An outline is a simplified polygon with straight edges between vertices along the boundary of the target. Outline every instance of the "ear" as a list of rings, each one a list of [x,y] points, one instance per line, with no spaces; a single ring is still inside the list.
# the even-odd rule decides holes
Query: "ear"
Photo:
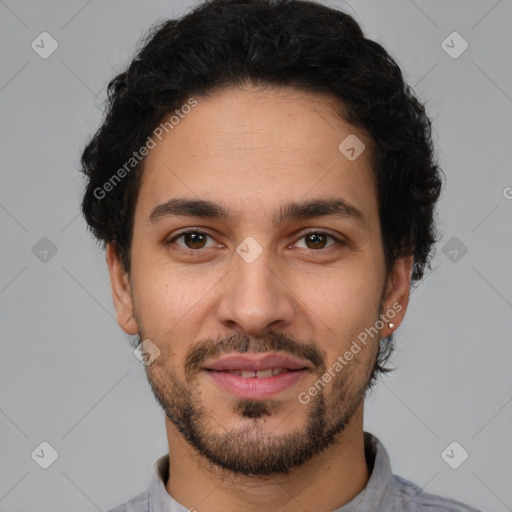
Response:
[[[392,334],[403,320],[408,306],[410,291],[411,277],[413,262],[413,256],[401,257],[397,259],[387,281],[386,295],[383,303],[384,311],[383,313],[385,324],[381,332],[381,337],[387,337]],[[392,328],[388,326],[388,321],[395,325]],[[387,315],[386,312],[396,312],[392,318],[392,313]]]
[[[131,286],[129,279],[129,274],[125,271],[123,267],[117,251],[113,243],[107,243],[106,256],[110,279],[113,299],[116,311],[117,321],[120,327],[128,334],[133,335],[139,332],[137,324],[133,314],[133,302]]]

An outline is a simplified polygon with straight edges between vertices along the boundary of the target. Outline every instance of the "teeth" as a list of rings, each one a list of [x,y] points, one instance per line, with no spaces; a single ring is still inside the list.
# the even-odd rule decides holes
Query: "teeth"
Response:
[[[272,376],[272,369],[267,369],[269,370],[257,371],[256,373],[256,377],[261,378],[267,378]]]
[[[255,371],[230,370],[226,373],[228,373],[240,376],[243,378],[266,378],[277,375],[284,372],[289,371],[282,368],[273,368],[270,369]]]

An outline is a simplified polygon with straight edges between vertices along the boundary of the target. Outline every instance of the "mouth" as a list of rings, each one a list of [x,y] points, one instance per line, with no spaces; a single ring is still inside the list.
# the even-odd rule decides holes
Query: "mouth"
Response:
[[[306,375],[311,368],[311,364],[307,361],[276,353],[265,354],[231,354],[206,364],[203,369],[208,378],[224,391],[237,398],[244,399],[267,399],[293,387]]]
[[[282,373],[297,370],[292,370],[284,368],[271,368],[264,370],[208,370],[211,371],[222,371],[229,374],[241,376],[243,378],[266,378],[278,375]]]

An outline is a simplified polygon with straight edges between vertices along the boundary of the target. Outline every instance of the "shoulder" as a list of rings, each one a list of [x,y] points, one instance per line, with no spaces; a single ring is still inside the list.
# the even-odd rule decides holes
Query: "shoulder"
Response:
[[[108,511],[109,512],[149,512],[148,497],[148,493],[147,491],[138,495],[126,502]]]
[[[400,503],[403,508],[403,512],[414,512],[418,511],[425,512],[429,511],[434,512],[480,512],[480,511],[454,499],[446,498],[422,491],[422,489],[415,484],[397,475],[393,475],[394,491],[397,495],[396,498]]]

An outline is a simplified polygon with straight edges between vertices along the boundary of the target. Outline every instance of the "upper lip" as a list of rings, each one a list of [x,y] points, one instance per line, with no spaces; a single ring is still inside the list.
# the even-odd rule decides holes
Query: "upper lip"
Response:
[[[253,354],[246,354],[234,353],[222,357],[206,364],[202,367],[207,370],[224,371],[235,370],[254,371],[278,368],[293,370],[306,369],[311,365],[305,360],[287,355],[275,353]]]

